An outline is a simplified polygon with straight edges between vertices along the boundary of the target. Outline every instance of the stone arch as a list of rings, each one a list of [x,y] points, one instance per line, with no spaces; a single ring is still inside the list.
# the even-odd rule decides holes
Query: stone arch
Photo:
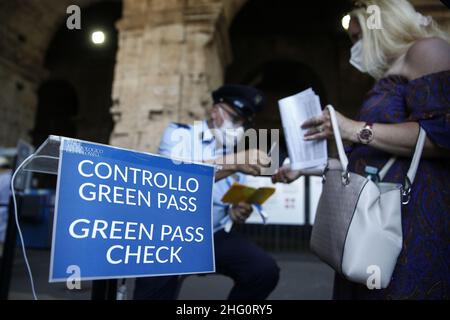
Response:
[[[101,2],[103,0],[60,0],[56,1],[46,0],[40,1],[3,1],[0,5],[0,20],[7,31],[10,31],[14,39],[10,39],[14,44],[18,44],[18,54],[24,56],[29,56],[26,62],[19,59],[11,59],[18,64],[24,63],[24,67],[30,67],[25,64],[27,61],[35,63],[42,67],[44,61],[45,53],[55,33],[65,21],[67,16],[66,11],[68,6],[74,4],[79,6],[82,10],[90,5]],[[36,31],[37,26],[39,28],[37,33]]]
[[[71,137],[76,137],[76,117],[79,111],[79,103],[76,91],[73,85],[67,81],[62,79],[50,79],[41,84],[38,91],[38,105],[33,129],[31,134],[34,145],[40,145],[50,134]]]
[[[49,75],[44,65],[46,52],[56,32],[65,21],[67,7],[72,4],[79,5],[82,10],[96,3],[102,2],[102,0],[61,0],[55,1],[47,0],[39,1],[0,1],[0,34],[2,34],[2,41],[0,41],[0,82],[9,84],[0,95],[0,113],[7,115],[2,125],[3,129],[0,133],[0,144],[7,146],[14,146],[19,138],[30,140],[30,132],[34,125],[34,118],[38,102],[37,95],[39,86]]]
[[[226,19],[227,23],[227,26],[230,27],[233,21],[237,15],[242,9],[244,6],[249,0],[231,0],[227,1],[224,1],[224,15]]]
[[[276,128],[281,129],[281,126],[277,102],[280,98],[295,94],[310,87],[318,94],[323,97],[326,97],[326,91],[323,82],[315,70],[303,62],[298,60],[288,59],[281,59],[277,57],[252,65],[250,65],[242,73],[239,77],[229,82],[234,82],[253,86],[259,88],[265,93],[267,100],[266,106],[256,123],[258,127],[265,128]]]
[[[210,92],[222,84],[224,79],[224,69],[231,62],[230,48],[228,38],[228,26],[246,0],[165,1],[157,0],[147,1],[126,1],[123,17],[117,25],[121,34],[113,90],[113,106],[111,111],[115,122],[114,130],[111,136],[110,143],[114,145],[155,152],[161,134],[170,121],[189,123],[205,117],[205,110],[211,103]]]
[[[122,14],[122,7],[120,1],[101,1],[88,6],[82,12],[82,30],[68,30],[64,21],[56,32],[47,50],[44,63],[50,78],[58,78],[65,79],[73,84],[78,94],[80,108],[76,124],[77,130],[76,138],[102,143],[108,143],[109,138],[113,125],[112,117],[110,111],[112,103],[111,95],[118,40],[119,36],[114,25]],[[97,29],[102,30],[106,36],[105,42],[101,45],[94,45],[90,39],[90,33]]]
[[[326,97],[326,91],[324,85],[316,71],[306,64],[300,61],[274,58],[256,65],[252,65],[242,74],[242,78],[232,81],[253,86],[263,91],[266,99],[266,103],[262,111],[257,115],[255,123],[255,128],[268,129],[276,129],[280,130],[280,150],[282,155],[286,155],[287,151],[278,104],[280,98],[289,96],[311,87],[320,97]]]

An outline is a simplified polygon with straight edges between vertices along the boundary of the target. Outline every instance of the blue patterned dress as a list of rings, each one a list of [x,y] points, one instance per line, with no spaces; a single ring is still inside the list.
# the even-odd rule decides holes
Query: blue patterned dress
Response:
[[[440,158],[438,159],[422,159],[413,185],[411,201],[402,209],[403,246],[389,287],[384,290],[370,290],[363,286],[351,283],[336,275],[334,291],[334,299],[450,299],[450,159]],[[411,81],[401,76],[389,76],[378,81],[368,95],[359,114],[359,121],[391,124],[411,121],[420,123],[430,140],[443,149],[450,149],[450,70],[425,76]],[[383,151],[359,144],[349,150],[350,170],[364,175],[366,165],[381,168],[391,156]],[[383,181],[403,183],[410,164],[411,158],[399,158]]]

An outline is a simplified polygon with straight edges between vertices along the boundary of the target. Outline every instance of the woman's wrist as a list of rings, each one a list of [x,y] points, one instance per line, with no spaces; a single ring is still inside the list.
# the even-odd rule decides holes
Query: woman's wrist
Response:
[[[363,128],[364,124],[363,122],[356,121],[349,119],[348,119],[347,123],[343,126],[342,133],[342,139],[349,142],[355,143],[359,143],[358,134],[361,128]]]

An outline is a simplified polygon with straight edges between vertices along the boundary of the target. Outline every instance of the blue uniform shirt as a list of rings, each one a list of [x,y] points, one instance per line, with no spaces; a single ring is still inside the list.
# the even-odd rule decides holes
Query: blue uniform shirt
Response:
[[[196,161],[209,160],[233,151],[217,147],[216,142],[212,133],[208,126],[206,121],[202,121],[191,125],[172,123],[167,127],[163,134],[158,151],[161,155],[177,159],[189,161]],[[213,222],[214,232],[222,229],[229,218],[228,213],[229,205],[220,201],[222,197],[234,182],[245,183],[245,174],[237,173],[215,183],[213,191]]]

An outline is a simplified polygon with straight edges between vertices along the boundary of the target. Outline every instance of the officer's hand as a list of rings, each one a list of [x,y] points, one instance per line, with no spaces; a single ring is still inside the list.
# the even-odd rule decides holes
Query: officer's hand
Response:
[[[257,149],[251,149],[244,151],[239,152],[235,155],[236,157],[236,171],[255,176],[261,175],[261,169],[263,168],[270,167],[271,162],[271,158],[264,152]]]
[[[243,202],[242,202],[237,205],[232,205],[229,212],[230,216],[234,222],[239,223],[244,223],[248,218],[251,214],[253,210],[252,206],[250,204]]]
[[[273,183],[277,183],[279,182],[288,184],[291,183],[301,177],[302,175],[301,171],[297,170],[291,170],[290,166],[288,165],[287,165],[280,167],[276,174],[275,173],[272,177],[272,181]]]

